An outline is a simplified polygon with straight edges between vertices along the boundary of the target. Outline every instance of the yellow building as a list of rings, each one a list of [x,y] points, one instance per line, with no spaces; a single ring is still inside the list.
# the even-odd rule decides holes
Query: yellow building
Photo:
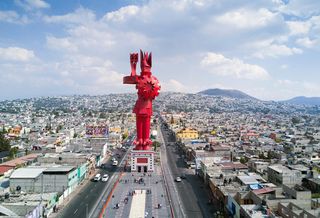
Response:
[[[195,139],[199,138],[199,134],[197,130],[189,128],[185,128],[177,132],[177,134],[176,134],[178,138],[183,139]]]
[[[117,133],[121,133],[121,127],[117,126],[113,127],[109,127],[109,132],[111,133],[112,132]]]
[[[17,126],[11,129],[10,130],[8,136],[11,137],[16,137],[20,136],[20,135],[22,128],[21,126]]]

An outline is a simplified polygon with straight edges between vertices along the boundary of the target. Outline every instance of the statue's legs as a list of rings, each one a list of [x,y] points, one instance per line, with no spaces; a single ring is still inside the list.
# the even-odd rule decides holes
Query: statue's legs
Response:
[[[144,117],[143,122],[143,142],[144,140],[143,146],[143,150],[149,150],[150,148],[150,144],[151,146],[152,142],[150,139],[150,116],[148,115]]]
[[[142,150],[143,138],[143,116],[136,114],[136,129],[137,133],[135,143],[136,147],[135,145],[135,150]]]

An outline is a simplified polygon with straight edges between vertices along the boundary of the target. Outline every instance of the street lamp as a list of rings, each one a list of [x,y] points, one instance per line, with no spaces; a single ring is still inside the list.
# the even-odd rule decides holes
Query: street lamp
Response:
[[[88,213],[88,204],[86,204],[86,218],[89,218]]]

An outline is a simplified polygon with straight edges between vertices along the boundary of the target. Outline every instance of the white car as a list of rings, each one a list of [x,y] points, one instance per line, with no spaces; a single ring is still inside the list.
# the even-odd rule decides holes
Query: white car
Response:
[[[107,182],[109,178],[109,175],[108,174],[104,174],[101,180],[103,182]]]
[[[180,177],[176,177],[175,180],[177,182],[181,182],[182,181]]]
[[[117,166],[118,165],[118,161],[116,160],[114,160],[112,164],[113,166]]]
[[[94,181],[100,181],[101,177],[101,174],[96,174],[93,180]]]

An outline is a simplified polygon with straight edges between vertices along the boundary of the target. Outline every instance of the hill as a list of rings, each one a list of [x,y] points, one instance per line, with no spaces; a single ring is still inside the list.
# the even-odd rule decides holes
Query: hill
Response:
[[[320,105],[320,97],[313,97],[297,96],[299,97],[295,97],[291,99],[283,101],[281,101],[285,103],[296,104],[313,105]]]
[[[209,89],[196,93],[199,94],[204,95],[217,96],[233,98],[238,99],[242,99],[259,100],[243,92],[238,90],[234,90],[222,89],[214,88],[216,89]]]

